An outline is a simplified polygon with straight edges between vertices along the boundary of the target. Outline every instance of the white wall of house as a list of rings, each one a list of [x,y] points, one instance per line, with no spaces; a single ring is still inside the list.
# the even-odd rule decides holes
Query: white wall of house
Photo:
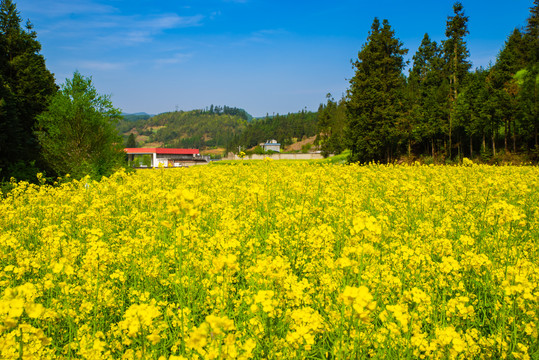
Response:
[[[263,144],[263,147],[264,151],[272,150],[273,151],[280,152],[280,144],[265,143],[267,144]]]

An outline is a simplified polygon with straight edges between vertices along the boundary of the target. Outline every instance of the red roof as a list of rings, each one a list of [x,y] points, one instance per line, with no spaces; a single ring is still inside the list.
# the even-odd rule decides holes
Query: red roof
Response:
[[[161,154],[169,154],[184,155],[188,155],[199,154],[199,149],[191,149],[169,148],[125,148],[124,151],[128,154],[154,154],[152,153]]]

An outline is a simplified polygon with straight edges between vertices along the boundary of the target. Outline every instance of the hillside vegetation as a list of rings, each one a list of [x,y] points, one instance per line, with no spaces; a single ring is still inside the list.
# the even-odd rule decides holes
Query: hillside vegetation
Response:
[[[228,151],[242,147],[252,147],[269,139],[276,139],[285,146],[303,138],[317,135],[318,113],[305,111],[284,115],[267,116],[259,119],[254,119],[242,109],[224,106],[223,108],[213,106],[205,110],[177,111],[164,113],[148,118],[141,118],[137,120],[130,116],[119,122],[117,127],[126,139],[131,134],[136,135],[137,145],[141,147],[157,144],[164,147],[198,148],[202,149],[223,148]]]

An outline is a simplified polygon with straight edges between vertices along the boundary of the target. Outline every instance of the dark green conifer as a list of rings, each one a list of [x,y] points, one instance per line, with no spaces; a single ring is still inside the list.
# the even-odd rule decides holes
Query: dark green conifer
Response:
[[[405,95],[405,80],[402,74],[405,63],[403,57],[408,51],[396,37],[387,20],[383,20],[382,25],[375,17],[366,43],[358,54],[358,59],[353,64],[355,68],[355,75],[350,81],[347,108],[349,119],[347,138],[351,152],[350,161],[391,161],[394,155],[398,141],[398,134],[396,130],[396,124],[405,113],[404,105]]]
[[[15,174],[8,169],[14,167],[18,162],[28,165],[33,161],[38,160],[39,148],[33,130],[37,115],[46,109],[51,96],[57,91],[53,75],[46,69],[44,57],[40,54],[41,46],[37,39],[37,33],[32,30],[32,26],[28,21],[23,29],[21,25],[21,18],[15,4],[10,0],[2,0],[0,4],[0,167],[1,171],[0,178],[6,178]]]
[[[447,77],[449,81],[449,90],[448,94],[449,104],[449,113],[447,126],[448,142],[448,156],[452,157],[453,135],[453,128],[455,120],[455,107],[459,92],[469,71],[471,64],[468,60],[469,54],[466,43],[465,37],[469,32],[467,26],[468,18],[464,13],[463,6],[461,2],[456,2],[453,6],[454,15],[448,17],[445,34],[447,39],[443,41],[443,46]]]
[[[412,109],[410,115],[414,125],[414,137],[418,140],[422,140],[431,151],[433,158],[435,157],[436,145],[437,140],[442,139],[445,120],[447,117],[447,108],[448,104],[447,93],[447,81],[445,77],[443,55],[441,47],[426,34],[425,34],[421,44],[413,58],[413,65],[408,78],[409,91],[411,98]]]

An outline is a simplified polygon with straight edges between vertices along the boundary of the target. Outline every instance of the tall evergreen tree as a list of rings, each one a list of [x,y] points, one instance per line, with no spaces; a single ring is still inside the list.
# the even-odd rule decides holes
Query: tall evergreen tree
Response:
[[[53,75],[46,69],[44,57],[40,54],[41,46],[37,40],[37,33],[32,30],[32,26],[28,21],[23,29],[21,25],[21,18],[15,4],[10,0],[2,0],[0,4],[0,170],[1,168],[0,178],[5,178],[15,174],[9,173],[8,168],[18,162],[28,163],[37,160],[39,152],[38,144],[33,133],[36,116],[46,109],[51,96],[57,91]]]
[[[534,0],[534,6],[530,8],[530,15],[527,20],[527,24],[525,30],[524,40],[528,49],[528,59],[529,63],[535,63],[539,62],[539,0]]]
[[[441,48],[436,42],[431,40],[428,34],[425,34],[421,44],[413,58],[413,66],[410,72],[408,80],[409,89],[412,107],[411,116],[415,128],[414,133],[416,140],[423,140],[430,149],[433,157],[435,157],[436,141],[442,137],[443,124],[447,116],[447,82],[444,71],[444,62]]]
[[[355,74],[351,80],[348,95],[347,109],[349,117],[349,123],[347,137],[351,152],[350,161],[390,161],[395,153],[398,137],[396,130],[396,125],[400,117],[404,116],[404,99],[405,80],[402,74],[405,63],[403,57],[408,51],[396,37],[387,20],[383,20],[382,25],[375,17],[366,43],[358,54],[358,59],[354,62]]]
[[[518,106],[517,96],[518,98],[519,87],[514,75],[526,65],[527,51],[523,42],[523,36],[519,29],[515,29],[508,38],[499,54],[498,54],[496,63],[490,70],[490,75],[486,78],[486,82],[492,94],[489,100],[493,103],[493,106],[499,109],[498,115],[503,118],[498,120],[504,123],[504,147],[506,152],[509,151],[509,139],[512,138],[512,150],[516,153],[516,134]]]
[[[445,34],[447,39],[443,41],[443,47],[447,74],[449,81],[449,90],[448,94],[449,104],[449,111],[447,132],[448,134],[448,154],[451,158],[452,152],[453,127],[455,120],[455,107],[459,91],[472,64],[467,59],[470,55],[464,38],[469,33],[467,28],[468,18],[464,13],[463,6],[461,2],[456,2],[453,6],[454,15],[448,17]]]
[[[530,15],[527,21],[524,36],[524,43],[528,51],[527,64],[526,69],[521,72],[520,104],[521,112],[525,126],[532,132],[533,144],[535,150],[535,154],[539,157],[539,0],[535,0],[534,5],[530,10]]]

